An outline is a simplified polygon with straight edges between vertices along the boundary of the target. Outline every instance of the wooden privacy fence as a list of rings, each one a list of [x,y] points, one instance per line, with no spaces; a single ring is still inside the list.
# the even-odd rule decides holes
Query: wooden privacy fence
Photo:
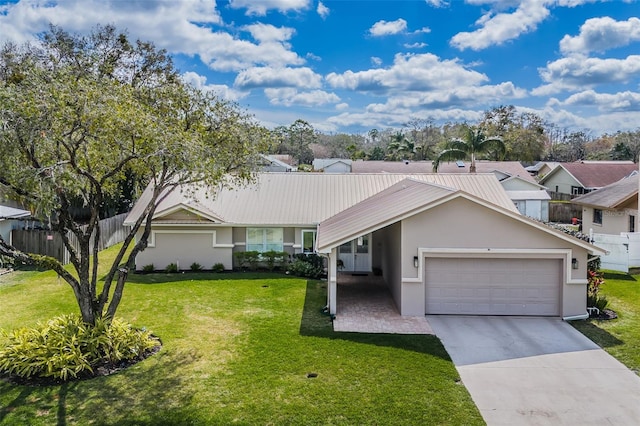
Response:
[[[45,230],[12,230],[12,245],[21,251],[54,257],[61,262],[65,264],[70,262],[69,253],[64,246],[59,234]],[[98,242],[99,250],[103,250],[124,240],[129,231],[128,227],[122,225],[128,213],[124,213],[110,218],[100,220],[100,237]],[[77,250],[79,246],[77,238],[73,234],[69,234],[69,238],[72,245]],[[91,237],[91,248],[94,242],[94,236]]]
[[[582,219],[582,208],[583,207],[568,203],[549,202],[549,222],[567,223],[571,223],[573,218]]]

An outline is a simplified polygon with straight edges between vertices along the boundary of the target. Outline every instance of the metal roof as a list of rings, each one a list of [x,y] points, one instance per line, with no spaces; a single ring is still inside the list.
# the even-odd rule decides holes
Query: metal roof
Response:
[[[21,209],[5,206],[0,205],[0,220],[7,219],[13,219],[29,217],[31,214],[29,211]]]
[[[382,191],[407,178],[430,183],[453,190],[460,190],[517,213],[516,208],[496,178],[494,174],[356,174],[294,173],[262,173],[257,175],[255,183],[235,189],[223,189],[213,193],[209,190],[182,191],[178,189],[166,195],[158,204],[156,218],[161,218],[164,212],[175,211],[175,207],[180,205],[193,206],[195,210],[205,210],[220,219],[220,223],[240,225],[291,226],[315,225]],[[124,223],[132,225],[142,212],[150,197],[149,187],[138,201]]]
[[[455,189],[445,187],[419,180],[408,178],[399,182],[371,197],[341,212],[322,222],[318,229],[318,248],[320,252],[325,247],[332,247],[360,236],[364,232],[371,232],[373,227],[379,229],[397,221],[404,217],[412,215],[457,192]]]

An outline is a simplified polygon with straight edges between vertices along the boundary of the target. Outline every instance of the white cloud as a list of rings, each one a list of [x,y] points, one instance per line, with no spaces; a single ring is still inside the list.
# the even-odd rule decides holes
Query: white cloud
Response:
[[[626,91],[613,94],[605,93],[598,93],[592,90],[586,90],[570,96],[560,104],[563,105],[597,106],[600,111],[640,111],[640,93],[636,92]]]
[[[560,92],[566,90],[590,88],[600,84],[615,83],[625,83],[636,77],[640,71],[640,55],[631,55],[624,59],[605,58],[607,59],[591,58],[580,55],[575,55],[559,59],[550,63],[544,68],[539,69],[539,73],[543,81],[549,83],[533,90],[531,94],[541,96]]]
[[[431,29],[428,27],[424,27],[422,28],[417,30],[412,33],[416,34],[426,34],[431,33]]]
[[[374,66],[378,67],[379,66],[383,63],[382,59],[378,57],[371,57],[371,62]]]
[[[137,2],[86,0],[73,2],[68,1],[42,6],[27,2],[20,2],[5,8],[5,13],[0,16],[0,42],[12,40],[17,43],[35,39],[35,35],[47,30],[49,22],[62,27],[69,32],[88,33],[98,24],[106,22],[113,23],[119,30],[127,30],[132,39],[151,40],[159,47],[167,49],[171,53],[179,53],[191,56],[199,56],[205,64],[217,71],[234,71],[258,65],[300,65],[304,62],[285,41],[288,30],[265,26],[260,32],[257,26],[252,28],[255,36],[267,38],[269,31],[271,40],[257,43],[236,38],[228,33],[214,30],[216,24],[222,25],[214,0],[194,0],[182,2],[163,0],[148,2]],[[208,22],[212,27],[200,25]]]
[[[207,92],[211,92],[223,99],[231,101],[237,101],[248,95],[248,92],[243,92],[235,90],[226,85],[207,84],[207,78],[194,72],[187,72],[182,75],[182,79],[196,88]]]
[[[404,32],[407,28],[407,22],[401,18],[394,21],[386,21],[382,20],[375,23],[369,30],[370,35],[375,36],[381,36],[392,35]]]
[[[405,43],[403,46],[408,49],[419,49],[427,46],[427,44],[422,42],[415,42],[415,43],[408,44],[410,43]]]
[[[323,4],[322,2],[318,2],[318,5],[316,10],[318,14],[322,19],[326,19],[326,18],[330,13],[330,9]]]
[[[309,68],[303,67],[299,68],[255,67],[242,71],[237,75],[233,86],[243,89],[259,88],[264,87],[274,88],[295,87],[307,89],[315,89],[321,87],[322,77]]]
[[[335,109],[339,111],[348,109],[350,104],[342,102],[344,103],[340,103],[336,104]]]
[[[277,27],[267,24],[258,23],[250,25],[244,27],[245,30],[249,32],[256,41],[260,43],[279,42],[287,41],[292,37],[296,29],[283,27]]]
[[[269,99],[271,104],[276,105],[293,106],[293,105],[309,107],[320,106],[331,103],[336,103],[340,101],[340,99],[336,94],[318,90],[304,92],[300,92],[293,88],[267,88],[264,92]]]
[[[427,4],[433,7],[439,8],[440,7],[444,7],[448,5],[448,3],[444,0],[425,0]]]
[[[522,34],[535,30],[538,24],[548,17],[550,12],[546,6],[547,0],[523,0],[518,7],[513,13],[500,13],[496,14],[489,12],[476,21],[476,25],[481,26],[478,30],[471,32],[462,32],[457,34],[451,39],[450,44],[458,49],[463,50],[468,48],[474,50],[480,50],[495,45],[500,45],[507,41],[517,38]]]
[[[310,0],[258,0],[260,1],[252,0],[231,0],[229,4],[231,8],[240,9],[247,9],[247,15],[252,15],[265,16],[268,10],[276,10],[283,13],[290,11],[300,11],[310,8]]]
[[[433,54],[427,53],[423,54],[397,54],[394,59],[394,64],[388,69],[372,69],[358,72],[354,72],[349,70],[341,74],[331,73],[326,76],[326,80],[332,87],[343,88],[356,91],[386,93],[393,91],[421,91],[438,90],[478,85],[488,81],[488,76],[472,70],[467,69],[456,60],[441,60]]]
[[[569,54],[574,52],[583,53],[588,53],[592,51],[603,52],[609,49],[627,45],[632,42],[640,40],[640,19],[634,17],[630,18],[626,21],[616,21],[609,17],[603,17],[589,19],[581,26],[579,35],[573,37],[566,34],[560,42],[560,49],[565,54]]]

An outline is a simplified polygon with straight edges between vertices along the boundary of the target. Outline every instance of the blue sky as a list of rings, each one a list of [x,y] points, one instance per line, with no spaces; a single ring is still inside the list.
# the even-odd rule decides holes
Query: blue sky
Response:
[[[325,133],[364,133],[371,129],[400,128],[411,119],[432,120],[438,123],[480,120],[483,111],[498,105],[515,105],[519,111],[533,112],[563,128],[589,131],[593,135],[640,129],[640,3],[635,0],[407,0],[401,1],[215,0],[64,0],[20,1],[0,2],[0,41],[28,42],[53,23],[73,32],[87,33],[97,24],[114,24],[134,38],[149,40],[171,52],[186,81],[236,102],[268,127],[291,124],[297,119],[304,119]]]

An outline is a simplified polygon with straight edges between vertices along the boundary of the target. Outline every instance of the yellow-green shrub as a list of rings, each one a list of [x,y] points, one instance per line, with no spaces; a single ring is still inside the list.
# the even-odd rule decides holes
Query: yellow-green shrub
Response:
[[[0,372],[26,379],[35,377],[60,379],[65,381],[84,372],[93,372],[94,367],[106,363],[115,364],[122,361],[138,359],[147,352],[161,343],[148,331],[134,328],[129,324],[118,319],[110,320],[98,320],[95,326],[85,324],[79,315],[64,315],[39,324],[32,328],[21,328],[6,334],[9,341],[7,345],[0,350]]]

